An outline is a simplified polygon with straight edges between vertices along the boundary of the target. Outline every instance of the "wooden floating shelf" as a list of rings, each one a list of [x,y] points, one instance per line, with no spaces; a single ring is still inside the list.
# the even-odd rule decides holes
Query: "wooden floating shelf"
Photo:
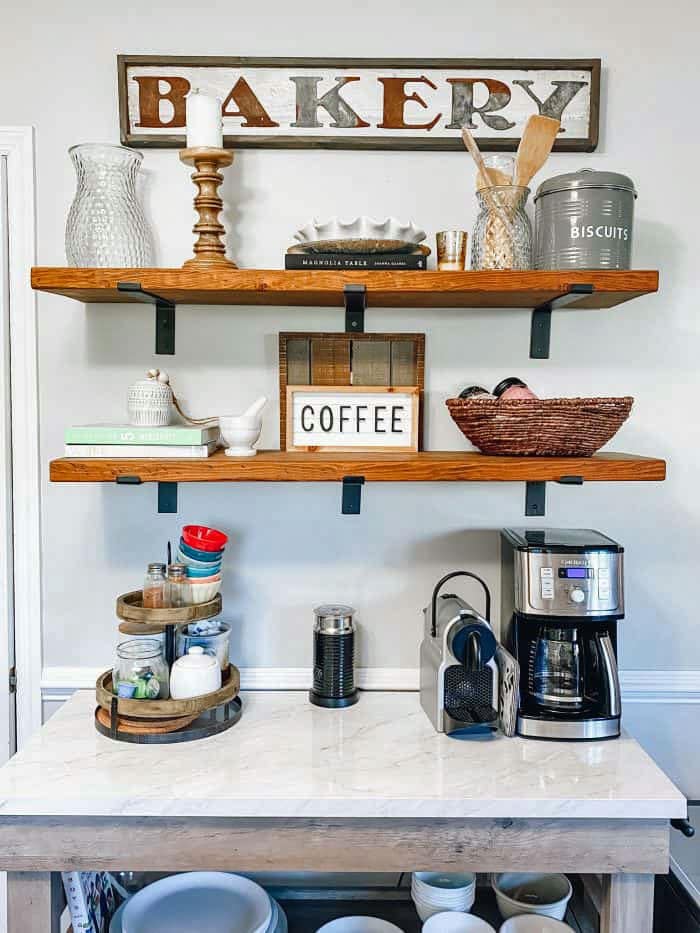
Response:
[[[474,452],[433,451],[405,454],[383,453],[302,453],[278,451],[261,451],[252,459],[234,459],[219,451],[208,459],[113,459],[61,458],[50,463],[50,479],[54,482],[115,482],[120,477],[132,477],[141,482],[341,482],[346,476],[361,475],[369,482],[422,482],[445,481],[505,482],[557,482],[563,477],[579,477],[584,481],[660,481],[665,479],[666,465],[664,460],[619,453],[603,453],[588,457],[517,457],[487,456]]]
[[[621,271],[476,271],[454,272],[418,271],[331,271],[144,269],[88,269],[39,267],[32,270],[32,287],[38,290],[62,295],[83,302],[134,302],[134,296],[117,290],[117,282],[138,282],[144,290],[178,304],[344,307],[343,287],[349,284],[366,285],[368,307],[407,308],[536,308],[566,294],[573,285],[592,284],[594,291],[571,302],[567,307],[574,309],[605,309],[658,290],[658,272],[641,270]]]

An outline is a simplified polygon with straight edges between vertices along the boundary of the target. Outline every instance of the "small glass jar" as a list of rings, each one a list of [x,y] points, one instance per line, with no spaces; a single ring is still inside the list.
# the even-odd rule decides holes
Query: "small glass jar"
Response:
[[[169,695],[169,670],[166,662],[162,643],[153,639],[133,639],[118,644],[116,651],[117,658],[113,673],[113,689],[117,696],[132,699],[167,699]]]
[[[167,607],[166,578],[165,573],[166,566],[162,563],[149,563],[147,573],[144,581],[142,602],[143,608],[163,608]]]
[[[472,270],[526,270],[532,268],[532,229],[525,207],[530,191],[526,187],[503,185],[477,191],[479,210],[472,237],[471,266]]]
[[[191,601],[190,596],[191,589],[188,581],[186,565],[175,563],[169,565],[168,574],[167,605],[172,608],[181,608],[190,605]]]

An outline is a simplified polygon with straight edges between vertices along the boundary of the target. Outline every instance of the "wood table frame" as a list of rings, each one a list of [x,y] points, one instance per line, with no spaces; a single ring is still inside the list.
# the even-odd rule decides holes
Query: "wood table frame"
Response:
[[[11,816],[0,819],[0,870],[8,870],[8,933],[56,933],[64,905],[58,872],[70,870],[131,870],[324,871],[347,872],[427,870],[492,872],[523,869],[583,873],[601,917],[601,933],[652,933],[654,874],[668,872],[670,826],[667,820],[626,819],[375,819],[112,817],[39,817]]]

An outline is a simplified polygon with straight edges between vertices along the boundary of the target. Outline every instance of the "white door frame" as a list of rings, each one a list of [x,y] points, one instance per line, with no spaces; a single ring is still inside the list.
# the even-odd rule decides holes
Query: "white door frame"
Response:
[[[30,270],[35,261],[36,224],[35,219],[35,187],[34,132],[32,127],[0,127],[0,153],[6,160],[9,243],[9,320],[11,364],[10,374],[12,442],[12,475],[15,662],[17,681],[16,705],[17,747],[21,748],[31,733],[40,726],[42,717],[40,684],[42,664],[41,632],[42,620],[40,467],[36,296],[30,285]],[[4,672],[0,672],[0,689],[5,689]]]

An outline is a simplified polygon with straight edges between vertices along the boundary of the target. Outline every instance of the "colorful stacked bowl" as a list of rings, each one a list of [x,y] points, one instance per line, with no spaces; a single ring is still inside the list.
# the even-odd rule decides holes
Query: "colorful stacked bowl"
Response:
[[[198,525],[188,525],[183,528],[177,551],[177,561],[186,565],[188,579],[191,585],[192,600],[193,604],[200,604],[214,598],[220,590],[222,577],[221,573],[223,555],[228,538],[226,534],[216,529]]]

